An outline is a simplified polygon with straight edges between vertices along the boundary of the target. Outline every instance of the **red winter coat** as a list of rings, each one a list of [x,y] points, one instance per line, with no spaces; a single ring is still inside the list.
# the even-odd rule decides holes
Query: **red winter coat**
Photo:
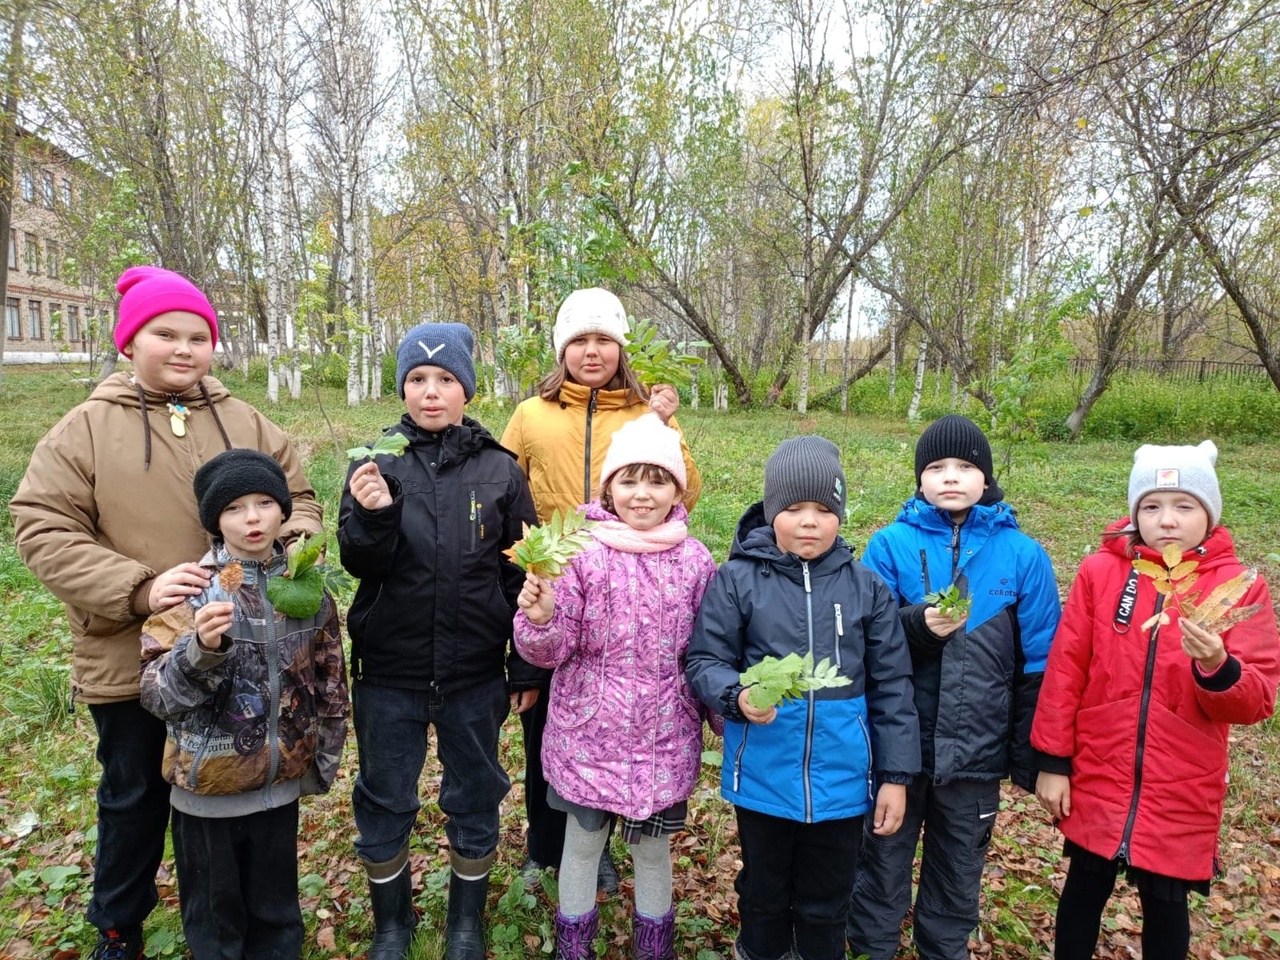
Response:
[[[1195,881],[1213,877],[1227,776],[1227,743],[1230,724],[1254,724],[1272,714],[1280,672],[1280,640],[1269,590],[1260,576],[1237,605],[1262,604],[1262,610],[1222,634],[1229,659],[1209,678],[1197,676],[1182,646],[1177,612],[1164,627],[1141,628],[1156,613],[1158,596],[1151,578],[1140,575],[1129,625],[1121,623],[1120,604],[1132,567],[1127,538],[1105,539],[1100,550],[1082,561],[1052,645],[1032,731],[1032,744],[1046,754],[1071,759],[1071,814],[1059,823],[1067,839],[1107,859],[1122,856],[1130,864],[1167,876]],[[1229,531],[1218,526],[1201,546],[1184,554],[1184,559],[1199,561],[1194,589],[1203,598],[1218,584],[1242,572]],[[1160,563],[1158,552],[1138,546],[1138,555]],[[1126,529],[1128,519],[1112,524],[1110,532]]]

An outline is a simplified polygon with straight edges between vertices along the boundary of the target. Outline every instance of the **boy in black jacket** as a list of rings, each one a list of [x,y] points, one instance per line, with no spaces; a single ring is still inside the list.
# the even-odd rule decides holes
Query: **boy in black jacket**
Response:
[[[352,642],[352,696],[360,766],[352,803],[359,834],[355,847],[368,874],[376,929],[369,960],[403,960],[416,927],[407,846],[419,806],[418,781],[426,755],[428,723],[435,726],[443,772],[438,804],[446,815],[452,873],[446,929],[446,960],[483,960],[486,954],[482,922],[490,870],[498,843],[499,805],[510,784],[498,758],[498,734],[509,709],[518,713],[532,706],[545,672],[523,662],[511,646],[513,616],[524,573],[502,555],[537,518],[527,482],[513,455],[462,410],[475,392],[472,332],[463,324],[422,324],[407,332],[397,350],[397,386],[408,411],[389,431],[409,441],[403,455],[353,465],[339,512],[339,542],[343,566],[361,582],[347,620]]]

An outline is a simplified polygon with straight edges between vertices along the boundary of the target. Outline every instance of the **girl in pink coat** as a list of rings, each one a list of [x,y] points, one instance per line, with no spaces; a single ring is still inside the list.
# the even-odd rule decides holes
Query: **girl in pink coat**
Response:
[[[698,607],[716,567],[707,548],[688,534],[686,509],[679,502],[688,481],[678,433],[649,413],[621,427],[614,435],[602,469],[599,500],[586,505],[593,541],[554,584],[529,574],[518,599],[514,641],[521,656],[531,664],[554,669],[542,755],[552,807],[568,813],[556,921],[558,959],[583,960],[595,956],[593,943],[599,924],[595,905],[597,865],[613,818],[620,815],[635,867],[634,957],[650,960],[671,960],[674,955],[674,917],[669,836],[684,827],[687,804],[700,770],[703,713],[685,678],[685,655]]]

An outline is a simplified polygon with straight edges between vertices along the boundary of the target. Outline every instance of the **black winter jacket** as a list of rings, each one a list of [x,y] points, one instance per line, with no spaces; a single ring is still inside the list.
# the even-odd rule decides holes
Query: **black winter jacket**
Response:
[[[377,463],[391,490],[393,504],[370,512],[356,502],[349,490],[351,467],[341,503],[337,535],[343,567],[361,581],[346,622],[352,639],[351,673],[354,679],[385,686],[455,691],[501,674],[505,666],[511,690],[525,690],[545,682],[549,672],[532,666],[518,656],[511,641],[516,598],[525,574],[501,553],[522,536],[523,524],[535,525],[537,518],[527,482],[513,455],[470,417],[438,434],[419,429],[408,414],[386,432],[403,434],[410,442],[402,457],[379,457]]]

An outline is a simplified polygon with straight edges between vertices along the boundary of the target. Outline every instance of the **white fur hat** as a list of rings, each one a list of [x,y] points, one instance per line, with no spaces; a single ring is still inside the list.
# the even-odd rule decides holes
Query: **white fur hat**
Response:
[[[1136,451],[1130,477],[1128,494],[1130,517],[1134,519],[1140,500],[1147,494],[1160,491],[1180,491],[1192,494],[1203,504],[1209,515],[1211,528],[1221,521],[1222,499],[1215,467],[1218,451],[1216,445],[1209,439],[1196,446],[1180,445],[1169,446],[1143,445]]]
[[[600,481],[602,488],[607,486],[613,475],[622,468],[637,464],[651,464],[661,467],[671,473],[682,492],[687,490],[687,474],[679,432],[665,425],[656,414],[650,412],[625,424],[614,433],[602,467]]]
[[[557,313],[553,334],[553,341],[557,362],[563,359],[566,346],[573,340],[588,333],[598,333],[608,337],[623,346],[627,344],[628,324],[626,312],[620,300],[613,294],[601,288],[593,287],[573,291],[562,303]]]

